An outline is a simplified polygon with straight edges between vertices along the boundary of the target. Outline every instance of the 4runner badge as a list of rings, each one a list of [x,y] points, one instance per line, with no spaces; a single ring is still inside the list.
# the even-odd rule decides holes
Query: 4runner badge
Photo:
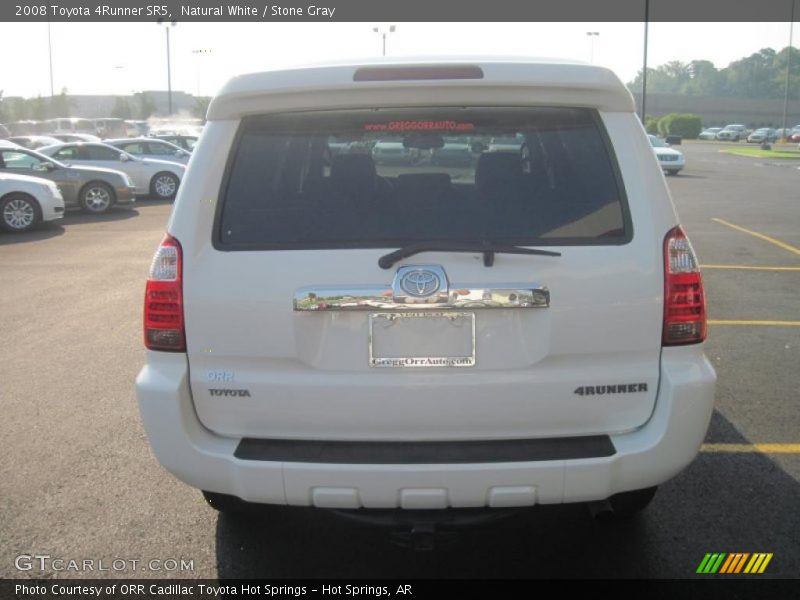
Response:
[[[628,383],[626,384],[607,385],[587,386],[581,386],[574,390],[574,394],[581,395],[599,395],[610,394],[631,393],[646,392],[648,388],[647,383]]]

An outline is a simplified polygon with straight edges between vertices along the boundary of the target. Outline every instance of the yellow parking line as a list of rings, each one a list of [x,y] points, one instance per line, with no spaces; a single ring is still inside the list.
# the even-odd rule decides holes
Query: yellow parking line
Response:
[[[738,270],[774,271],[800,271],[800,267],[780,266],[762,266],[740,265],[709,265],[705,264],[701,265],[701,269],[715,269]]]
[[[702,445],[700,451],[707,453],[752,453],[775,454],[800,454],[800,444],[790,443],[768,443],[746,444],[724,443],[711,443]]]
[[[771,243],[779,247],[800,256],[800,248],[798,248],[789,244],[776,239],[731,223],[722,219],[716,218],[712,218],[712,220],[729,227],[748,234]]]
[[[800,326],[800,321],[786,321],[764,320],[708,320],[708,325],[722,325],[745,326],[769,326],[792,327],[796,327]]]

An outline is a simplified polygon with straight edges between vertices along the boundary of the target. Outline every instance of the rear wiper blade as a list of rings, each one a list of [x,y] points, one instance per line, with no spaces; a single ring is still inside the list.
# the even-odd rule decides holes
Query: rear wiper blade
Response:
[[[561,256],[560,252],[549,251],[506,244],[497,244],[489,241],[461,242],[429,241],[409,245],[382,256],[378,261],[378,266],[384,269],[389,269],[397,262],[403,259],[419,253],[441,251],[470,253],[475,252],[482,252],[485,266],[492,266],[494,262],[494,254],[498,253],[545,256]]]

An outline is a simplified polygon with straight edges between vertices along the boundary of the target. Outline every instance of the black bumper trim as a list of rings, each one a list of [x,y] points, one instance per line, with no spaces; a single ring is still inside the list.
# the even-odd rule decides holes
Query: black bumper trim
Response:
[[[235,458],[244,460],[290,462],[350,464],[449,464],[548,461],[608,457],[614,455],[616,451],[610,437],[606,435],[542,439],[401,442],[393,441],[334,441],[243,438],[234,453]]]

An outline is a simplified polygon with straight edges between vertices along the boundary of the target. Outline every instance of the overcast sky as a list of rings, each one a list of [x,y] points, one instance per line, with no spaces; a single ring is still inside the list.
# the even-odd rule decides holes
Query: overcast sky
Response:
[[[379,23],[180,23],[171,29],[172,73],[173,89],[211,96],[226,79],[236,74],[307,63],[358,57],[380,57],[381,39],[371,28]],[[397,23],[397,30],[387,38],[388,56],[443,55],[503,55],[568,58],[590,62],[594,39],[594,63],[612,68],[624,82],[631,80],[642,65],[643,23]],[[73,94],[127,94],[142,90],[167,89],[165,28],[154,23],[52,23],[51,28],[54,86],[57,94],[64,86]],[[764,47],[783,48],[789,43],[789,23],[650,23],[648,66],[656,66],[671,60],[710,59],[718,68]],[[0,36],[4,49],[0,67],[0,87],[6,96],[50,94],[47,23],[0,23]],[[588,31],[599,32],[599,36],[587,36]]]

